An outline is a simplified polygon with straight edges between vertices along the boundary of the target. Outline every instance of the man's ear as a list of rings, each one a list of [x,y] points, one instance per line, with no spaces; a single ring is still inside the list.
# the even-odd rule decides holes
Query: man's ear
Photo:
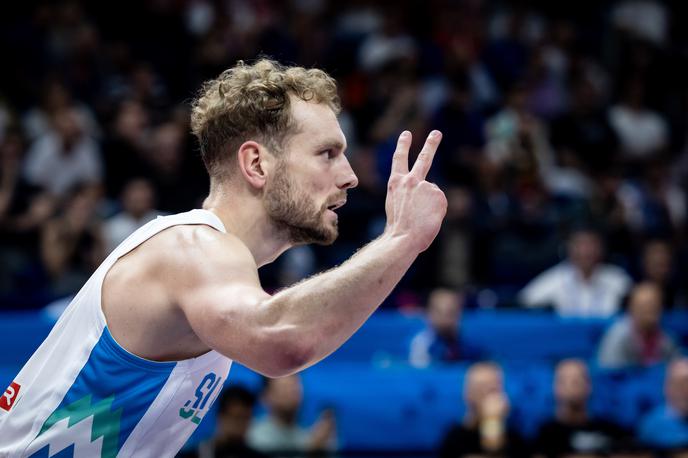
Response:
[[[264,146],[254,141],[245,141],[238,149],[237,156],[239,168],[245,180],[253,187],[257,189],[262,189],[265,185],[269,171],[274,160],[274,158]]]

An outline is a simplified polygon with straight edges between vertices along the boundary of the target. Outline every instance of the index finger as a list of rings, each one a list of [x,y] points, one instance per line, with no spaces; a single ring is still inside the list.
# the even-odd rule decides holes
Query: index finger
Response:
[[[394,174],[406,174],[409,172],[408,163],[408,154],[411,143],[412,134],[408,131],[403,131],[400,135],[398,140],[396,149],[393,155],[391,173]]]
[[[411,174],[416,174],[420,179],[425,179],[432,165],[433,159],[442,137],[441,131],[433,130],[429,135],[411,170]]]

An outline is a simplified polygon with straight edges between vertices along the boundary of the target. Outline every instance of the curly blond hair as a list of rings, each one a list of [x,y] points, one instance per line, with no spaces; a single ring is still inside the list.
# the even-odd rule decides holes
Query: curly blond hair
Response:
[[[233,67],[225,71],[217,78],[204,83],[192,105],[191,122],[192,133],[198,138],[202,158],[212,180],[222,180],[232,175],[235,153],[242,143],[248,140],[254,140],[269,147],[273,153],[280,153],[286,138],[298,129],[291,113],[290,95],[304,100],[327,104],[337,115],[341,109],[335,80],[322,70],[299,67],[287,67],[268,59],[261,59],[250,65],[240,61]]]

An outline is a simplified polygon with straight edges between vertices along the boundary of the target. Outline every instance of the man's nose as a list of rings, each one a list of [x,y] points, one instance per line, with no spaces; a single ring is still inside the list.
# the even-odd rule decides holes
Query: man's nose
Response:
[[[349,162],[347,158],[342,155],[344,162],[340,176],[337,183],[337,188],[344,190],[354,188],[358,185],[358,179]]]

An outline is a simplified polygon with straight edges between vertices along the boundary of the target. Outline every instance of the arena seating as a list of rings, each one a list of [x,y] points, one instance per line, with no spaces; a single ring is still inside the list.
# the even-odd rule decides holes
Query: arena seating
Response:
[[[375,314],[351,340],[326,360],[303,372],[305,399],[302,414],[305,423],[313,422],[324,408],[331,407],[336,411],[340,444],[347,449],[432,449],[451,422],[463,416],[462,385],[467,363],[419,370],[405,364],[409,340],[424,324],[419,316],[406,316],[396,312],[381,311]],[[550,314],[506,310],[466,311],[463,322],[464,337],[479,346],[505,367],[506,388],[512,400],[512,419],[515,427],[527,436],[533,436],[540,422],[552,413],[552,369],[554,361],[566,357],[593,358],[599,337],[611,320],[563,319]],[[593,390],[592,408],[596,412],[630,426],[644,413],[662,400],[663,367],[617,371],[592,368]],[[5,314],[0,322],[0,385],[7,385],[26,360],[49,332],[54,322],[47,314],[33,313]],[[230,375],[230,384],[240,383],[258,392],[262,384],[262,377],[236,363]],[[688,314],[675,312],[666,316],[666,325],[677,335],[688,335]],[[211,436],[214,422],[205,420],[192,439],[198,441]]]

